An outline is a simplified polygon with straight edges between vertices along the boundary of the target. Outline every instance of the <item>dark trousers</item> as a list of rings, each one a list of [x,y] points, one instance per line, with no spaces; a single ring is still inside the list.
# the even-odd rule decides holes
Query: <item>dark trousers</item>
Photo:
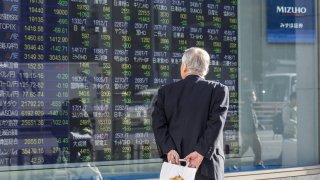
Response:
[[[256,164],[261,162],[261,145],[260,140],[256,132],[251,132],[253,133],[243,133],[242,136],[243,142],[242,140],[241,154],[239,155],[243,156],[244,153],[251,147],[254,153],[255,157],[255,159],[254,159]]]
[[[215,180],[206,176],[204,176],[202,175],[197,173],[195,179],[196,180]]]

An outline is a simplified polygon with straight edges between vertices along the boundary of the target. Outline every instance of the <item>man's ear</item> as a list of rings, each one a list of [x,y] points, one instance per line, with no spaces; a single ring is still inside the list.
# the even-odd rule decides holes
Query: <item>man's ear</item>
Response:
[[[186,64],[184,63],[183,62],[182,67],[184,69],[182,69],[184,73],[187,73],[188,70]]]
[[[187,67],[185,63],[182,63],[180,69],[180,74],[182,79],[184,79],[186,77],[187,73]]]

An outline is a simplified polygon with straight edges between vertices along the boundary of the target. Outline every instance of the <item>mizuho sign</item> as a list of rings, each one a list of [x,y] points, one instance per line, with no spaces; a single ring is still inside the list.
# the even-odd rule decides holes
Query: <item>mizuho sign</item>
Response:
[[[305,7],[291,7],[281,6],[277,6],[276,12],[278,13],[287,14],[306,14],[307,12],[307,8]]]

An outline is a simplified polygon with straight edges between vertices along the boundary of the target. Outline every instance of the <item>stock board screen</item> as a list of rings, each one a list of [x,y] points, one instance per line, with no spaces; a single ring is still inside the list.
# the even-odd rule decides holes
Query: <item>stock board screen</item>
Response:
[[[84,162],[103,162],[107,161],[157,159],[158,155],[151,125],[151,115],[158,88],[165,84],[179,81],[181,57],[185,49],[196,46],[206,49],[211,56],[210,69],[207,79],[219,81],[228,86],[230,91],[230,108],[224,132],[226,154],[238,153],[238,53],[237,22],[237,0],[87,0],[0,0],[0,166],[33,165]]]

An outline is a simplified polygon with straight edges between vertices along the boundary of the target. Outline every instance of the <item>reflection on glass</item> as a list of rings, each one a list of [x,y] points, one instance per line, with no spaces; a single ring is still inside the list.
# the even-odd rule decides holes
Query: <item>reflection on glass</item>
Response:
[[[239,97],[240,154],[227,160],[227,169],[231,171],[256,170],[264,169],[314,165],[318,163],[318,136],[317,121],[318,114],[317,110],[318,98],[317,91],[318,79],[318,46],[314,37],[317,31],[315,24],[316,14],[315,1],[284,1],[268,0],[251,2],[246,0],[239,2],[239,45],[241,53],[239,60],[240,71],[239,82]],[[295,13],[290,15],[282,12],[281,7],[303,7],[308,9],[308,13],[304,14]],[[257,96],[256,101],[248,104],[248,93],[253,88]],[[264,166],[260,166],[256,161],[260,159],[260,155]],[[292,26],[285,23],[281,25],[284,20],[293,24]],[[293,25],[295,24],[304,24],[303,28]],[[279,12],[272,10],[278,7]],[[309,31],[305,34],[300,32]],[[252,123],[252,116],[255,117]]]
[[[281,2],[276,0],[251,1],[247,0],[210,1],[196,0],[167,1],[135,0],[76,0],[72,1],[62,0],[57,1],[31,0],[0,0],[0,125],[0,165],[4,172],[12,168],[36,168],[43,169],[69,167],[92,166],[92,162],[114,165],[118,163],[131,164],[138,161],[140,163],[159,162],[156,146],[152,135],[150,113],[159,87],[179,80],[179,71],[182,53],[187,48],[193,46],[204,47],[211,56],[210,71],[207,78],[219,81],[229,86],[230,91],[230,107],[224,132],[226,160],[226,170],[236,171],[261,169],[259,162],[263,160],[264,168],[273,168],[316,164],[318,153],[318,132],[315,128],[318,113],[316,109],[318,103],[316,90],[318,81],[318,45],[314,39],[308,43],[300,42],[296,44],[294,38],[277,38],[277,31],[272,32],[273,42],[267,42],[268,34],[267,20],[277,19],[267,17],[267,2]],[[306,33],[309,41],[318,30],[314,22],[318,14],[313,0],[304,0],[314,13],[307,16],[290,16],[293,24],[282,24],[282,27],[301,27],[300,20],[307,20],[311,29],[305,33],[299,33],[300,41]],[[280,119],[283,125],[284,132],[275,132],[273,126],[275,119]],[[248,101],[247,93],[254,88],[257,98],[256,102]],[[294,107],[289,97],[296,92],[296,104]],[[142,169],[128,170],[128,174],[145,171]],[[292,153],[282,146],[291,146]],[[282,43],[275,43],[274,40],[287,40]],[[289,35],[296,35],[295,31],[290,31]],[[295,109],[296,118],[290,108]]]
[[[263,81],[263,87],[261,100],[264,101],[276,101],[280,102],[288,100],[291,93],[295,91],[296,75],[295,73],[279,73],[275,74],[268,74],[264,76]]]
[[[244,102],[241,106],[241,121],[242,125],[240,127],[241,140],[240,151],[240,156],[243,157],[248,149],[251,148],[254,154],[254,166],[263,166],[263,162],[261,158],[261,145],[260,140],[257,133],[258,128],[263,130],[263,127],[258,120],[257,117],[255,110],[253,106],[256,101],[256,95],[255,91],[251,90],[251,92],[249,89],[249,91],[245,93]]]
[[[282,157],[282,165],[285,166],[294,166],[298,164],[297,149],[297,125],[298,121],[297,108],[297,99],[296,94],[295,92],[290,95],[290,100],[284,106],[282,110],[283,131],[282,138],[283,136]]]
[[[157,89],[166,84],[180,80],[179,72],[182,55],[185,49],[195,46],[205,48],[210,54],[210,72],[207,77],[221,82],[229,87],[231,96],[230,101],[229,119],[225,127],[227,154],[236,154],[239,148],[238,135],[238,37],[237,0],[223,1],[184,0],[178,1],[160,0],[156,1],[148,0],[54,0],[50,1],[38,0],[0,0],[0,83],[1,113],[0,130],[4,135],[0,140],[0,164],[3,168],[3,172],[13,167],[17,169],[24,168],[39,169],[54,168],[55,175],[59,174],[59,169],[69,168],[70,174],[75,167],[79,167],[79,172],[87,172],[80,170],[97,165],[109,165],[126,164],[143,163],[147,166],[154,162],[159,163],[157,149],[151,127],[151,118],[152,106],[156,98]],[[128,174],[144,172],[144,169],[127,169]]]

